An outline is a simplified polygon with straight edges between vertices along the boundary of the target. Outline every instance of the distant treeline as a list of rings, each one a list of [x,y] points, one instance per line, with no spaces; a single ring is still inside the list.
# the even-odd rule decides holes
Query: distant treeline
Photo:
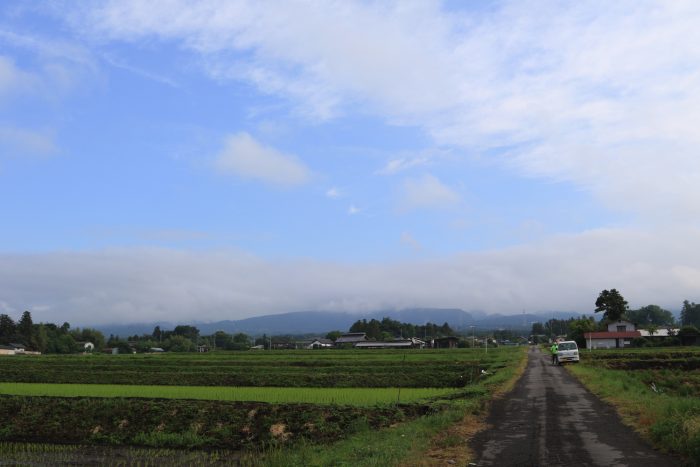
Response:
[[[229,334],[223,331],[218,331],[210,335],[202,335],[197,327],[189,325],[179,325],[170,330],[166,330],[157,325],[150,334],[135,335],[124,337],[112,335],[106,338],[99,330],[88,328],[73,328],[66,322],[59,326],[51,323],[33,323],[30,311],[25,311],[16,323],[8,314],[0,314],[0,345],[21,344],[30,350],[51,354],[67,354],[85,351],[85,343],[89,342],[94,345],[93,351],[100,352],[106,349],[116,348],[120,353],[147,352],[157,349],[174,352],[193,352],[201,348],[227,350],[246,350],[255,345],[277,348],[293,347],[300,337],[291,335],[275,336],[264,335],[254,338],[244,333]],[[416,337],[428,339],[455,335],[454,330],[446,323],[439,325],[428,322],[424,325],[405,323],[386,317],[381,320],[359,320],[351,326],[349,332],[364,332],[370,340],[392,340],[400,338]],[[326,338],[334,340],[341,335],[342,331],[335,330],[326,334]]]
[[[111,348],[117,348],[119,353],[146,352],[154,348],[160,348],[167,351],[181,352],[196,351],[198,346],[202,345],[231,350],[242,350],[250,348],[252,339],[243,333],[232,335],[219,331],[211,336],[200,336],[200,331],[194,326],[177,326],[172,330],[162,330],[157,325],[152,334],[136,335],[124,339],[119,336],[110,335],[107,339],[99,330],[88,328],[72,328],[66,321],[61,326],[51,323],[33,323],[30,311],[25,311],[16,323],[8,314],[0,314],[0,345],[21,344],[28,350],[49,354],[68,354],[86,351],[85,344],[88,342],[92,343],[96,352]]]
[[[356,321],[350,328],[350,332],[362,332],[366,333],[367,337],[372,340],[391,340],[402,337],[407,338],[411,337],[426,338],[445,337],[454,335],[454,331],[447,322],[441,325],[434,324],[429,322],[424,325],[416,325],[409,323],[405,323],[385,317],[381,321],[374,319],[369,320],[364,319]]]
[[[66,322],[59,326],[51,323],[44,323],[34,324],[29,311],[25,311],[16,323],[8,314],[0,314],[0,345],[19,344],[25,346],[26,350],[55,354],[65,354],[74,353],[84,349],[79,343],[92,342],[96,347],[104,345],[104,337],[100,331],[89,328],[79,328],[71,329],[70,324]]]

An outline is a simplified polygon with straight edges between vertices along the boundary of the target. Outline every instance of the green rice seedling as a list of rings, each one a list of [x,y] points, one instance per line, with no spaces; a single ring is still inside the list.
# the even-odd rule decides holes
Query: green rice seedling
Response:
[[[477,349],[424,350],[404,351],[382,351],[336,350],[319,352],[305,351],[239,352],[215,352],[204,355],[186,354],[142,355],[93,355],[89,356],[69,355],[58,356],[54,355],[0,359],[0,381],[10,382],[164,385],[201,386],[258,386],[303,387],[462,387],[475,381],[470,375],[478,375],[482,369],[488,370],[502,368],[518,353],[518,348],[497,348],[487,354]]]
[[[354,405],[363,406],[401,402],[412,402],[449,395],[456,390],[448,388],[293,388],[269,387],[214,387],[164,386],[56,384],[40,383],[0,383],[0,394],[28,396],[69,397],[103,397],[187,399],[240,401],[251,401],[271,403],[300,403]]]

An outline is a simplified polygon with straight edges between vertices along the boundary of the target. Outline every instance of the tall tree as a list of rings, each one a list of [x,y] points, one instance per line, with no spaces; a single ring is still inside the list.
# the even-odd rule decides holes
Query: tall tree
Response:
[[[9,315],[5,314],[0,314],[0,343],[8,344],[16,332],[16,326],[13,319]]]
[[[587,343],[584,336],[586,333],[595,331],[596,325],[593,317],[587,318],[586,316],[581,318],[572,320],[569,324],[569,331],[567,335],[569,339],[576,341],[579,347],[586,347]]]
[[[43,323],[35,326],[35,337],[34,335],[35,340],[36,350],[42,353],[46,353],[47,348],[48,344],[48,335],[46,327]]]
[[[175,335],[184,337],[195,343],[197,342],[200,332],[195,326],[183,325],[179,325],[174,328],[173,333]]]
[[[595,312],[604,311],[604,317],[610,321],[616,321],[620,320],[628,309],[628,303],[618,291],[614,288],[609,290],[603,290],[599,295],[595,303],[596,307]]]
[[[689,325],[700,326],[700,304],[696,304],[685,299],[681,312],[681,325]]]
[[[663,309],[657,305],[648,305],[636,310],[627,310],[626,315],[630,321],[643,326],[653,325],[662,326],[669,326],[674,324],[675,320],[672,313],[670,311]]]
[[[234,335],[233,334],[231,342],[227,347],[227,349],[234,350],[246,350],[250,348],[250,336],[244,333],[238,333]]]
[[[17,325],[17,330],[20,335],[24,341],[24,344],[28,346],[33,346],[33,323],[30,311],[25,311],[22,315]]]
[[[545,329],[544,325],[540,322],[534,322],[533,324],[532,322],[531,334],[534,335],[541,335],[545,334]]]

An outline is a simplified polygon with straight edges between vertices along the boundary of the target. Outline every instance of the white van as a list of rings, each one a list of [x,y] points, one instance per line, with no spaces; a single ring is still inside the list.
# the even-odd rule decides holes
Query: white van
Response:
[[[557,357],[558,363],[573,362],[579,363],[579,353],[577,343],[574,341],[563,341],[558,344]]]

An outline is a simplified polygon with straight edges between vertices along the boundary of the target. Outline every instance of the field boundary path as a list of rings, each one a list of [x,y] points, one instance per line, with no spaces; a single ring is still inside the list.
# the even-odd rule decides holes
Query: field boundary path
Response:
[[[589,392],[580,382],[563,368],[551,364],[551,357],[533,346],[529,351],[527,369],[511,392],[493,403],[487,422],[489,428],[477,434],[469,444],[475,455],[475,465],[480,467],[493,466],[631,466],[638,467],[651,466],[658,467],[678,465],[680,460],[658,452],[649,447],[636,433],[622,423],[614,408],[603,402]]]

